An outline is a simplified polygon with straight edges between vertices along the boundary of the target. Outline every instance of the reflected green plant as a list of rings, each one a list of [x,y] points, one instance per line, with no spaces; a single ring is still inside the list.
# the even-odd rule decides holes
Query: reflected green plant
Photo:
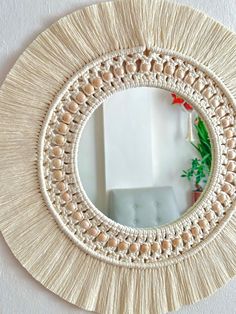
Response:
[[[211,170],[212,158],[211,144],[209,136],[208,131],[202,119],[199,116],[195,121],[195,127],[198,139],[198,143],[196,144],[192,142],[191,143],[196,150],[199,154],[200,158],[196,158],[192,159],[191,166],[188,170],[183,170],[181,177],[186,178],[189,182],[194,181],[195,189],[197,191],[202,191],[206,183],[209,176]]]

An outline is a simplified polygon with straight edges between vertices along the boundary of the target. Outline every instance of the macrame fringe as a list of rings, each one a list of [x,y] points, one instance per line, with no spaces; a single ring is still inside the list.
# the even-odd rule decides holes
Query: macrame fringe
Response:
[[[2,111],[0,129],[0,175],[1,179],[0,200],[1,207],[0,226],[3,235],[14,254],[29,273],[46,287],[66,300],[85,309],[102,313],[163,313],[175,310],[186,304],[193,303],[213,293],[236,274],[236,217],[235,212],[225,227],[207,246],[177,263],[155,269],[131,269],[110,265],[89,256],[76,247],[60,230],[46,207],[40,191],[37,162],[39,135],[44,118],[52,101],[67,79],[87,63],[111,51],[141,46],[145,48],[159,47],[183,54],[206,66],[221,79],[236,98],[236,35],[202,13],[185,6],[163,0],[118,0],[92,6],[73,13],[54,24],[34,41],[17,61],[0,90],[0,100]]]
[[[131,269],[107,264],[86,254],[76,247],[60,230],[42,202],[36,201],[37,196],[29,199],[27,203],[18,207],[19,211],[16,219],[15,213],[11,210],[2,222],[3,234],[12,251],[26,269],[30,273],[47,288],[64,299],[84,309],[101,313],[135,313],[139,314],[148,313],[164,313],[178,309],[183,305],[193,303],[213,293],[233,277],[236,271],[236,257],[235,250],[236,236],[235,232],[236,226],[236,215],[233,216],[227,225],[210,244],[186,259],[181,260],[177,263],[156,269]],[[9,220],[14,222],[9,225]]]

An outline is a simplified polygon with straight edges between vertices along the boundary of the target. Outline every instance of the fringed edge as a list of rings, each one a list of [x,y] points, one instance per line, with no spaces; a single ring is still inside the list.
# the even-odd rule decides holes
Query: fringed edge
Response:
[[[42,211],[43,204],[36,203],[26,210],[25,207],[20,208],[17,216],[12,212],[2,221],[3,235],[15,256],[33,277],[50,290],[64,299],[84,309],[101,313],[164,313],[175,310],[186,304],[192,304],[212,294],[232,278],[236,272],[236,217],[235,213],[215,238],[195,254],[182,259],[175,263],[156,269],[140,269],[120,267],[105,263],[86,254],[73,244],[60,230],[45,207]],[[14,220],[14,227],[9,225],[9,219]]]
[[[41,194],[38,178],[37,157],[39,134],[47,111],[54,98],[67,79],[87,63],[106,53],[116,50],[137,47],[158,47],[178,52],[192,58],[212,71],[230,91],[236,97],[236,71],[235,64],[236,36],[231,32],[204,14],[188,7],[161,0],[119,0],[89,7],[71,14],[56,23],[37,38],[21,56],[8,76],[0,91],[0,101],[2,109],[0,147],[1,191],[0,195],[1,213],[0,227],[4,237],[14,254],[31,275],[46,287],[66,300],[87,310],[93,310],[103,313],[162,313],[178,309],[181,305],[193,303],[211,294],[236,274],[236,220],[235,213],[216,237],[200,250],[175,264],[156,269],[130,269],[107,264],[91,257],[80,250],[63,234],[49,213]]]

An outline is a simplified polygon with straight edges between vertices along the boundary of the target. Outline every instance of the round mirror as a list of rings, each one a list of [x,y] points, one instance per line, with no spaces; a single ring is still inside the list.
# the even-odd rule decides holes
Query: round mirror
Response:
[[[80,141],[77,155],[78,159],[78,173],[85,192],[95,206],[111,219],[126,226],[146,228],[170,223],[176,220],[187,211],[201,196],[209,178],[212,157],[209,133],[203,120],[190,104],[178,96],[162,89],[146,87],[140,87],[115,93],[101,106],[96,110],[85,126]]]

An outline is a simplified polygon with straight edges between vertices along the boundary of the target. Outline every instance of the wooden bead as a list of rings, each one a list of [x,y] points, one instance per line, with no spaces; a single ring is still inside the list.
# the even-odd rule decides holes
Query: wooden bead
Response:
[[[140,248],[140,252],[144,254],[145,253],[149,252],[150,250],[150,244],[145,243],[141,245]]]
[[[80,222],[80,220],[81,222],[83,218],[83,214],[82,213],[77,211],[78,212],[74,212],[72,215],[72,217],[76,220]],[[81,227],[85,228],[83,227],[84,225],[87,226],[87,222],[85,219],[83,222],[83,226]],[[70,204],[72,204],[71,202]],[[87,229],[86,227],[85,229]]]
[[[83,92],[79,92],[76,96],[76,101],[80,104],[81,104],[85,103],[86,99],[86,97],[84,93]]]
[[[231,188],[231,185],[229,183],[225,183],[222,188],[223,192],[227,193],[230,192]]]
[[[225,131],[225,136],[229,139],[233,137],[234,136],[234,132],[230,129],[229,129]]]
[[[185,231],[182,235],[182,240],[183,238],[184,242],[187,242],[191,240],[192,236],[190,232],[189,231]]]
[[[124,68],[122,67],[119,67],[115,68],[114,72],[116,76],[123,76],[124,74]]]
[[[57,134],[54,139],[55,144],[60,146],[64,145],[65,141],[65,140],[64,136]]]
[[[227,147],[231,149],[232,149],[236,147],[236,143],[235,139],[228,139],[227,142]]]
[[[66,134],[68,131],[68,126],[64,123],[60,123],[57,130],[58,132],[58,133],[62,134]]]
[[[163,250],[167,250],[170,249],[171,245],[171,242],[168,240],[163,240],[162,243],[162,248]]]
[[[213,97],[210,101],[210,105],[214,107],[215,108],[219,106],[220,104],[220,102],[218,98],[217,97]],[[223,109],[221,108],[219,108],[219,113],[218,110],[216,111],[219,116],[222,117],[224,114],[225,116],[225,113]]]
[[[175,74],[177,78],[182,79],[183,79],[185,75],[185,71],[182,69],[178,68],[176,71],[176,74]]]
[[[227,198],[225,193],[223,192],[224,193],[220,193],[217,197],[218,201],[222,204],[224,204],[224,202],[225,202]]]
[[[71,199],[71,195],[69,193],[65,192],[61,195],[62,200],[66,202],[69,202]]]
[[[227,158],[232,160],[235,159],[236,159],[236,154],[235,150],[228,150],[227,154]]]
[[[94,89],[93,85],[89,84],[86,84],[83,88],[84,92],[88,95],[92,95],[94,93]]]
[[[225,113],[224,109],[220,108],[219,107],[216,111],[217,115],[221,118],[225,115]]]
[[[104,72],[102,75],[103,80],[107,82],[111,81],[113,77],[113,75],[109,70],[108,72]]]
[[[141,70],[142,72],[146,72],[150,71],[151,65],[147,63],[142,63],[141,66]]]
[[[117,247],[118,241],[114,238],[112,238],[108,240],[107,245],[108,247],[115,248]]]
[[[199,228],[195,226],[191,228],[191,232],[194,237],[197,237],[199,234]]]
[[[68,110],[72,113],[76,113],[78,111],[79,107],[77,103],[73,101],[71,101],[67,106]]]
[[[190,85],[192,85],[194,83],[195,79],[191,74],[188,74],[185,78],[185,82]]]
[[[208,224],[207,220],[203,218],[204,219],[202,219],[198,221],[198,225],[199,225],[201,229],[205,229],[208,225]]]
[[[210,222],[214,219],[215,215],[213,211],[208,211],[210,212],[206,213],[205,217],[208,221],[209,222]]]
[[[227,117],[223,117],[225,118],[221,119],[221,124],[223,128],[226,128],[230,126],[230,119]]]
[[[89,221],[85,219],[86,220],[84,220],[80,222],[80,226],[84,229],[86,229],[86,230],[90,228],[90,222]],[[77,213],[79,213],[78,211]]]
[[[56,158],[52,160],[52,164],[55,169],[60,169],[62,166],[62,161],[59,159]]]
[[[67,190],[66,189],[66,184],[64,182],[60,182],[58,183],[57,184],[57,189],[62,192],[63,191]]]
[[[126,69],[128,73],[132,73],[136,72],[137,68],[138,67],[134,64],[127,64],[126,67]]]
[[[152,244],[151,247],[152,252],[155,253],[159,251],[161,247],[159,243],[157,242],[156,242]]]
[[[118,244],[118,249],[119,251],[123,251],[127,250],[129,246],[128,247],[128,243],[127,243],[123,241]]]
[[[63,174],[61,170],[57,170],[53,172],[53,178],[57,181],[61,181],[63,178]]]
[[[93,86],[96,88],[100,88],[103,84],[103,82],[101,78],[99,77],[97,77],[93,79],[92,82]]]
[[[229,161],[228,165],[227,166],[227,170],[232,171],[230,172],[234,172],[236,169],[236,163],[233,161]]]
[[[91,228],[87,231],[88,234],[94,237],[96,237],[97,236],[99,231],[98,230],[97,228],[93,227]]]
[[[234,177],[233,173],[228,172],[225,178],[226,181],[230,183],[233,183],[234,179]]]
[[[207,98],[211,98],[213,96],[213,92],[211,88],[206,88],[203,93],[203,95]]]
[[[63,152],[63,151],[60,147],[56,146],[54,148],[53,146],[52,152],[53,156],[57,157],[61,157],[61,156]]]
[[[164,69],[165,74],[169,75],[173,75],[175,71],[175,66],[167,64]]]
[[[220,202],[216,201],[218,202],[215,202],[212,206],[213,211],[219,215],[222,211],[223,209],[223,207]]]
[[[61,118],[64,123],[69,124],[72,120],[72,115],[68,112],[64,112],[62,116],[62,118]]]
[[[71,202],[70,202],[66,204],[66,208],[70,211],[74,211],[76,208],[75,204]],[[81,214],[82,217],[82,214],[80,213],[78,214]],[[75,214],[74,212],[73,216]],[[75,212],[77,213],[79,212]]]
[[[176,238],[172,240],[172,244],[174,248],[179,247],[182,243],[182,239],[180,238]]]
[[[97,241],[102,242],[106,242],[108,238],[107,234],[102,232],[97,236],[96,240],[97,238]]]
[[[139,249],[139,245],[136,243],[134,243],[130,245],[129,251],[132,253],[136,253]]]
[[[159,63],[155,63],[153,67],[153,71],[157,73],[161,73],[163,70],[163,64]]]
[[[195,89],[200,92],[204,87],[205,85],[201,79],[199,79],[195,82],[194,87]]]

